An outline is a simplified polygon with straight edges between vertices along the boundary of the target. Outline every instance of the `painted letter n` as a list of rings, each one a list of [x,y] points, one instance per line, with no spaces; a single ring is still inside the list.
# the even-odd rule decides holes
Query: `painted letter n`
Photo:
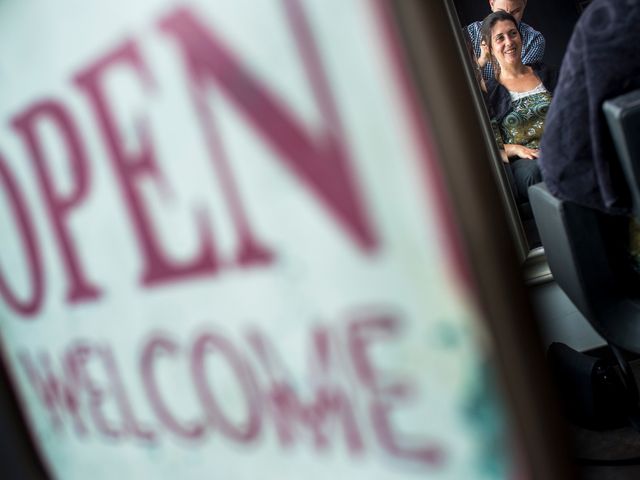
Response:
[[[285,8],[302,61],[315,98],[324,117],[324,130],[319,135],[306,129],[292,114],[285,104],[263,83],[250,70],[210,27],[204,25],[198,17],[186,8],[178,8],[160,22],[160,28],[176,41],[180,49],[198,102],[204,102],[206,87],[213,84],[227,97],[254,130],[258,133],[290,170],[294,172],[320,199],[330,212],[341,224],[359,248],[367,252],[374,250],[377,245],[376,235],[369,221],[350,168],[347,150],[339,134],[340,128],[333,100],[308,23],[300,6],[294,1],[286,1]],[[195,106],[200,110],[204,108],[201,104]]]

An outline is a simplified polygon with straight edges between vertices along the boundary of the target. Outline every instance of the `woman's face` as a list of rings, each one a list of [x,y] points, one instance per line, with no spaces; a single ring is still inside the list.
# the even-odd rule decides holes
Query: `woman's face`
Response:
[[[491,47],[493,55],[501,66],[510,65],[521,63],[521,52],[522,44],[520,35],[515,24],[508,20],[500,20],[492,27],[491,34]]]

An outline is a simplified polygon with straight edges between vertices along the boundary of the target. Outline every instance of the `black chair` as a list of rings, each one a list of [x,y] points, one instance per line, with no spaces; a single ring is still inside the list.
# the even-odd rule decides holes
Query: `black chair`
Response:
[[[603,107],[621,166],[624,172],[631,195],[635,218],[640,219],[640,89],[606,102]]]
[[[542,183],[529,188],[529,197],[549,266],[556,282],[578,309],[610,346],[620,369],[624,392],[622,402],[626,407],[626,415],[633,425],[640,430],[640,409],[638,390],[632,371],[625,357],[625,351],[640,354],[640,283],[632,267],[627,251],[628,228],[629,218],[613,216],[554,197]],[[618,152],[618,159],[624,172],[631,194],[635,216],[640,219],[640,91],[635,91],[605,103],[603,108],[608,121],[612,138]]]

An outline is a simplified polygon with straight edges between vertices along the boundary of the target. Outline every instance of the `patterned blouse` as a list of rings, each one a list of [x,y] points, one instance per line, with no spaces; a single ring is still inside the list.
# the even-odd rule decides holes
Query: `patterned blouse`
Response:
[[[544,128],[544,122],[552,97],[541,82],[536,88],[526,92],[509,92],[512,100],[512,109],[502,120],[498,125],[494,125],[494,134],[499,145],[508,144],[518,144],[529,148],[538,149]]]

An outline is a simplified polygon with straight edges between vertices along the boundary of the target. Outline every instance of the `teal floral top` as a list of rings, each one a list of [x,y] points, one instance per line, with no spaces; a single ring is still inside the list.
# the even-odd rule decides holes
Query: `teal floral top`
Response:
[[[552,98],[551,95],[541,83],[534,89],[527,92],[509,92],[512,100],[512,109],[502,120],[498,125],[494,124],[494,133],[500,148],[505,144],[518,144],[529,148],[538,149],[544,128],[544,120]]]

